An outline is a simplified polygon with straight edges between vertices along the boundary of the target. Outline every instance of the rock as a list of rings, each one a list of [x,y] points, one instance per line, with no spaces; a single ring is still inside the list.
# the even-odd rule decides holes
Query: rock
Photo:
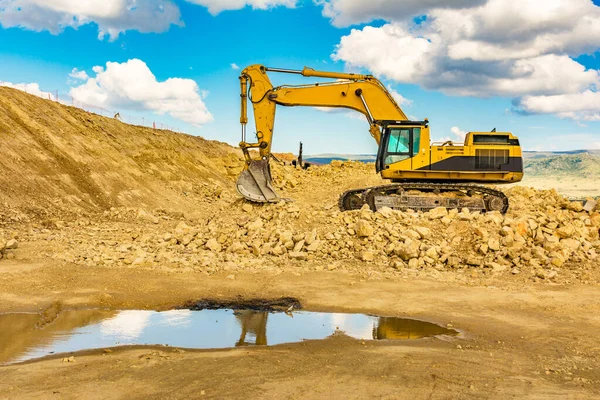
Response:
[[[429,228],[417,226],[413,228],[415,229],[415,230],[419,235],[422,240],[423,239],[428,237],[431,235],[431,231]]]
[[[562,239],[560,242],[560,243],[563,247],[573,251],[578,250],[581,245],[582,244],[578,241],[574,239]]]
[[[437,260],[439,257],[437,249],[434,247],[430,247],[426,252],[426,256],[434,260]]]
[[[155,224],[159,224],[159,218],[153,215],[142,209],[141,208],[138,212],[137,217],[138,219]]]
[[[4,249],[7,250],[13,250],[18,248],[18,242],[14,239],[9,239],[4,246]]]
[[[505,237],[514,236],[514,233],[512,228],[508,226],[503,226],[501,230],[500,231],[501,236]]]
[[[556,271],[549,271],[546,276],[547,279],[551,279],[555,278],[558,274],[558,272]]]
[[[251,204],[247,203],[246,203],[242,205],[242,210],[247,213],[252,213],[253,211],[253,206]]]
[[[411,269],[417,269],[419,265],[418,259],[416,258],[411,258],[408,263],[408,267]]]
[[[456,267],[460,265],[461,261],[461,259],[457,256],[449,256],[446,262],[448,266],[452,267]]]
[[[481,263],[481,259],[480,259],[477,257],[473,256],[469,256],[466,261],[466,264],[470,266],[479,266]]]
[[[537,269],[536,272],[535,276],[542,279],[546,279],[547,278],[547,274],[545,270],[541,269]]]
[[[404,261],[408,261],[414,258],[418,258],[420,253],[419,249],[421,244],[417,241],[408,241],[407,239],[407,243],[398,246],[394,249],[394,253],[398,256]]]
[[[249,232],[261,230],[260,229],[264,226],[264,224],[261,218],[257,218],[256,220],[248,224],[247,228]]]
[[[486,244],[481,244],[478,249],[480,253],[484,254],[484,255],[488,253],[489,249],[489,246]]]
[[[419,240],[421,239],[421,235],[417,232],[409,229],[409,230],[404,231],[403,234],[410,239]]]
[[[438,207],[433,209],[428,212],[428,216],[430,220],[440,219],[448,215],[448,210],[444,207]]]
[[[487,262],[484,267],[491,268],[493,272],[501,272],[505,271],[508,267],[495,262]]]
[[[516,267],[515,267],[511,270],[511,274],[516,275],[520,274],[520,269]]]
[[[385,206],[377,210],[377,212],[386,218],[389,218],[393,216],[394,215],[394,211],[390,208]]]
[[[218,241],[216,239],[212,238],[208,240],[205,246],[208,249],[214,252],[220,252],[222,248]]]
[[[572,237],[575,232],[575,228],[571,225],[566,225],[556,230],[556,234],[559,238],[563,239]]]
[[[488,246],[490,250],[495,251],[499,251],[500,249],[500,244],[498,240],[494,238],[490,238],[488,242]]]
[[[247,247],[240,242],[238,241],[233,241],[232,245],[227,249],[228,252],[235,253],[240,253],[244,251]]]
[[[367,221],[361,219],[355,224],[355,228],[354,229],[358,237],[370,237],[374,234],[374,230],[371,224]]]
[[[289,257],[293,259],[303,261],[307,259],[307,254],[304,252],[297,252],[293,251],[289,253]]]
[[[588,199],[583,207],[583,210],[588,212],[592,212],[598,204],[596,200],[590,199]]]
[[[312,230],[307,236],[306,234],[305,242],[307,245],[311,245],[317,238],[317,234],[316,230]]]
[[[474,233],[483,240],[486,241],[488,240],[489,234],[487,231],[479,227],[475,227],[474,229]]]
[[[551,264],[556,267],[561,267],[564,265],[565,261],[565,260],[562,256],[558,254],[554,254],[554,256],[551,260]]]
[[[314,252],[318,250],[321,246],[321,242],[320,240],[316,240],[305,249],[309,252]]]
[[[360,255],[361,260],[364,261],[373,261],[374,259],[374,253],[371,251],[362,251]]]
[[[583,211],[584,208],[582,202],[578,201],[573,201],[568,204],[566,208],[572,211],[579,212]]]
[[[297,242],[294,247],[293,250],[295,252],[299,252],[303,249],[305,242],[306,241],[302,240],[298,242]]]

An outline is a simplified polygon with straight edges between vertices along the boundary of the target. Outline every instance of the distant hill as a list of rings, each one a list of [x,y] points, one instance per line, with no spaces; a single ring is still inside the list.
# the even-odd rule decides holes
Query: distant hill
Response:
[[[525,158],[524,163],[525,175],[535,177],[572,177],[588,179],[600,179],[600,155],[595,155],[594,152],[580,152],[580,153],[561,155],[537,155],[533,157]]]
[[[328,164],[335,160],[347,161],[348,160],[359,161],[367,163],[376,161],[376,155],[364,154],[322,154],[305,156],[304,159],[306,162],[310,162],[316,164]]]

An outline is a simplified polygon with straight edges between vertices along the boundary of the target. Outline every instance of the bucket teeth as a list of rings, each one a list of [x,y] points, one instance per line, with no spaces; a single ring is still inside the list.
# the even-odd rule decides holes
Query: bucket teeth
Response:
[[[269,159],[265,160],[254,160],[250,162],[247,169],[243,171],[238,178],[236,186],[238,192],[249,201],[262,203],[271,202],[278,202],[280,199],[272,185],[272,181],[269,164]]]

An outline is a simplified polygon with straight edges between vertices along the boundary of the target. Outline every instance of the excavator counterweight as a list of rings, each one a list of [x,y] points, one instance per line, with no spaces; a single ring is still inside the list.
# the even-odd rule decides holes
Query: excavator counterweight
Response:
[[[383,84],[371,75],[316,71],[307,67],[302,70],[268,68],[261,65],[252,65],[243,70],[240,76],[242,140],[240,145],[247,163],[237,182],[237,191],[248,200],[255,202],[277,202],[281,200],[273,187],[269,164],[271,152],[276,106],[334,107],[350,109],[363,114],[369,126],[369,132],[379,146],[376,162],[376,170],[385,179],[391,180],[394,184],[368,188],[351,190],[341,195],[339,205],[342,210],[358,209],[367,203],[372,210],[382,208],[428,210],[438,207],[455,208],[468,208],[474,211],[494,211],[507,212],[508,200],[502,192],[482,185],[519,182],[523,175],[523,164],[518,138],[508,132],[468,132],[464,144],[430,142],[429,120],[410,121]],[[273,87],[267,72],[301,75],[305,77],[331,78],[335,81],[292,86],[288,85]],[[246,136],[248,101],[252,104],[256,126],[256,142],[248,142]]]

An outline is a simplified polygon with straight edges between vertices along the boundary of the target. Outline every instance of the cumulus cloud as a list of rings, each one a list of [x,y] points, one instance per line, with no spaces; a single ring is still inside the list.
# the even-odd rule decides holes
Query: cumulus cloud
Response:
[[[238,10],[248,6],[252,7],[254,9],[260,9],[264,10],[280,6],[291,8],[296,7],[297,0],[186,0],[188,2],[206,7],[211,14],[214,15],[218,14],[223,11],[232,10]]]
[[[379,19],[388,20],[392,19],[399,20],[424,13],[431,8],[453,8],[458,9],[475,6],[484,3],[486,0],[454,0],[450,2],[446,0],[403,0],[400,5],[398,0],[378,0],[374,1],[354,0],[314,0],[315,3],[323,6],[323,16],[330,18],[334,26],[342,27],[365,22],[368,22]]]
[[[38,83],[19,83],[15,84],[10,82],[6,82],[0,81],[0,86],[8,87],[20,90],[25,92],[31,94],[38,96],[45,99],[55,100],[55,96],[49,92],[42,91]]]
[[[526,96],[517,101],[517,105],[516,110],[526,113],[545,114],[555,114],[562,118],[568,118],[577,120],[592,121],[600,121],[600,93],[588,90],[581,93],[547,96]]]
[[[233,70],[238,70],[241,68],[235,63],[231,63],[230,65]]]
[[[572,104],[578,104],[581,108],[561,113],[564,117],[595,119],[595,114],[589,112],[588,100],[600,85],[600,71],[587,68],[573,59],[583,53],[592,52],[600,48],[600,9],[589,0],[489,0],[471,8],[467,2],[462,3],[460,10],[441,7],[432,1],[428,10],[407,11],[408,14],[423,12],[424,17],[419,19],[403,19],[390,11],[382,16],[391,22],[379,27],[367,26],[359,30],[354,29],[340,40],[332,59],[345,62],[349,68],[364,68],[378,75],[399,82],[417,84],[427,89],[438,90],[451,95],[472,96],[502,96],[518,98],[529,95],[520,102],[524,111],[533,112],[540,109],[539,102],[558,104],[560,98],[551,96],[567,96],[570,100],[582,98]],[[333,7],[340,12],[339,18],[350,18],[360,10],[368,14],[372,2],[357,2],[349,0],[332,0],[324,3],[324,12]],[[382,4],[392,5],[386,0],[382,0]]]
[[[86,72],[85,71],[81,71],[76,68],[75,67],[69,75],[69,77],[80,80],[86,80],[89,78]]]
[[[138,59],[133,59],[123,63],[107,62],[106,67],[97,66],[93,67],[94,77],[90,77],[82,84],[71,89],[70,94],[75,101],[111,109],[117,109],[148,110],[160,115],[167,114],[175,118],[198,126],[211,122],[213,118],[203,101],[207,93],[200,90],[196,82],[190,79],[170,78],[160,83],[145,63]]]
[[[167,31],[171,25],[182,25],[179,8],[170,0],[105,0],[101,1],[85,0],[0,0],[0,23],[4,28],[19,27],[36,31],[48,31],[54,34],[58,34],[68,27],[75,28],[88,24],[94,23],[98,26],[99,38],[107,36],[112,40],[116,39],[120,33],[130,30],[137,30],[144,33]]]

